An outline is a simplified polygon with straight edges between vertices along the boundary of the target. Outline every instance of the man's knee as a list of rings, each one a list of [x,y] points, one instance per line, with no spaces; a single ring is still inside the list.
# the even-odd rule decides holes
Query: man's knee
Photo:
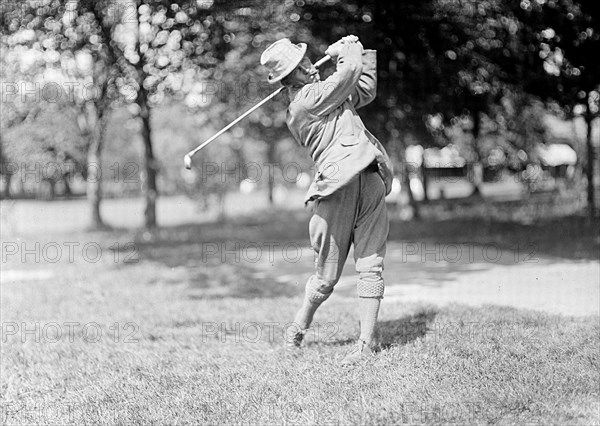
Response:
[[[319,279],[316,275],[312,275],[309,279],[306,285],[306,295],[311,302],[320,304],[324,302],[331,294],[335,285],[335,281]]]
[[[373,298],[383,298],[384,292],[384,282],[381,274],[381,270],[376,272],[366,272],[360,273],[359,278],[357,285],[357,293],[358,297]]]

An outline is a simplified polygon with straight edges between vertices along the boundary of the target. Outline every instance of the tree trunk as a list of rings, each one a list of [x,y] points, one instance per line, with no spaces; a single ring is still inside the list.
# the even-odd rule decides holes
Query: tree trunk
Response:
[[[268,195],[269,205],[272,206],[274,205],[274,176],[275,154],[276,143],[274,137],[272,137],[268,140],[267,157],[268,165],[267,169],[269,173],[268,180]]]
[[[475,161],[471,168],[470,179],[474,187],[474,189],[471,195],[480,195],[481,191],[480,186],[482,182],[481,176],[483,174],[479,172],[481,167],[481,159],[482,155],[481,155],[479,143],[481,122],[480,121],[480,112],[477,108],[473,113],[473,138],[474,150],[476,157]]]
[[[99,228],[104,226],[100,211],[101,195],[101,185],[102,175],[100,167],[101,163],[101,154],[102,146],[101,137],[94,135],[99,132],[94,128],[93,134],[94,134],[92,142],[88,150],[87,159],[87,166],[88,170],[87,177],[87,197],[90,208],[91,216],[91,226],[95,228]]]
[[[141,50],[140,28],[141,22],[138,15],[137,28],[137,39],[135,45],[135,49],[139,58],[135,66],[139,87],[136,102],[139,107],[139,116],[142,122],[141,135],[144,146],[144,169],[142,181],[142,189],[145,199],[145,207],[144,212],[145,228],[150,229],[156,228],[157,224],[156,213],[156,202],[158,194],[157,189],[157,162],[154,156],[150,123],[151,110],[148,101],[148,91],[144,86],[144,82],[148,76],[144,69],[144,54]],[[131,3],[136,4],[136,9],[140,7],[141,1],[137,0]]]
[[[86,104],[87,121],[91,132],[87,155],[87,177],[86,181],[87,185],[86,191],[91,215],[91,228],[101,228],[105,226],[101,217],[100,209],[100,205],[102,198],[101,190],[102,180],[101,155],[103,144],[105,121],[104,114],[99,113],[97,106],[92,101]]]
[[[10,199],[11,196],[10,187],[12,176],[12,171],[7,167],[8,163],[4,157],[2,138],[0,134],[0,168],[3,170],[0,170],[0,178],[4,177],[5,183],[6,184],[4,193],[0,193],[0,199]]]
[[[429,182],[429,176],[424,163],[423,162],[421,166],[419,169],[421,179],[423,186],[423,202],[428,204],[429,200],[428,190]]]
[[[142,189],[145,199],[145,206],[144,215],[146,228],[151,229],[157,227],[156,212],[157,188],[156,177],[157,179],[157,171],[156,160],[153,151],[150,122],[150,109],[148,105],[148,97],[147,90],[143,87],[143,83],[145,76],[141,69],[137,69],[141,76],[139,93],[136,101],[139,107],[139,115],[142,122],[141,135],[144,146],[144,175],[142,181]]]
[[[5,177],[5,191],[3,195],[3,198],[6,199],[10,199],[11,197],[11,188],[10,188],[13,174],[6,174]]]
[[[6,163],[2,163],[2,172],[0,175],[0,179],[4,179],[5,185],[4,192],[0,194],[0,199],[10,199],[11,197],[11,183],[13,175],[12,171],[8,169],[7,165]]]
[[[71,198],[72,194],[72,191],[69,182],[70,177],[71,179],[71,175],[66,175],[64,176],[63,177],[63,182],[65,190],[65,194],[66,198]]]
[[[410,186],[410,172],[407,167],[406,169],[402,171],[402,178],[403,182],[401,183],[407,188],[409,199],[409,204],[413,211],[413,220],[420,220],[420,213],[419,204],[417,200],[415,200],[414,195]]]
[[[596,213],[595,192],[594,179],[595,175],[594,170],[595,159],[593,141],[592,142],[593,119],[593,115],[589,113],[585,114],[585,119],[587,126],[586,142],[587,150],[587,165],[586,169],[587,185],[587,193],[588,213],[590,218],[593,219]]]
[[[402,162],[402,167],[400,171],[401,176],[402,180],[402,185],[407,189],[409,200],[409,204],[413,211],[413,219],[418,220],[420,219],[420,215],[419,204],[417,200],[415,200],[414,195],[410,186],[410,173],[417,173],[422,172],[424,165],[422,157],[421,160],[421,167],[416,169],[413,165],[408,163],[406,157],[406,152],[407,144],[403,138],[400,141],[401,152],[399,154],[400,158]]]
[[[55,181],[48,179],[49,180],[42,181],[42,183],[46,182],[48,190],[47,191],[44,195],[44,200],[47,201],[53,201],[55,198],[56,193],[55,186]]]

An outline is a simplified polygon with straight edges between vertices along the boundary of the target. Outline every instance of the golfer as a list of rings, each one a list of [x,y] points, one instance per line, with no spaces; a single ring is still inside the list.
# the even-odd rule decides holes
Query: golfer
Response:
[[[306,284],[304,301],[294,320],[297,329],[290,327],[286,340],[288,345],[299,346],[319,306],[330,297],[339,279],[350,248],[354,244],[355,267],[358,274],[357,290],[360,321],[360,334],[357,344],[342,362],[347,365],[373,354],[374,332],[381,300],[384,293],[383,264],[389,227],[384,197],[391,191],[392,174],[390,161],[382,145],[365,127],[355,110],[373,101],[376,95],[376,51],[364,50],[357,37],[349,35],[327,48],[326,52],[336,63],[336,71],[322,82],[317,70],[305,55],[307,47],[304,43],[294,44],[288,39],[281,39],[269,46],[261,55],[261,63],[269,70],[268,83],[281,82],[287,89],[290,101],[287,111],[287,125],[297,142],[308,149],[315,164],[315,177],[307,193],[306,202],[314,202],[313,215],[309,223],[310,240],[315,253],[315,271]]]

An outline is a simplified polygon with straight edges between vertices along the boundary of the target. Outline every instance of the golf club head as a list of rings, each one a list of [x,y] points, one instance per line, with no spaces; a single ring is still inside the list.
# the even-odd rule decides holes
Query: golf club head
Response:
[[[186,169],[189,170],[191,169],[192,165],[192,159],[190,155],[188,154],[186,154],[184,158],[184,164]]]

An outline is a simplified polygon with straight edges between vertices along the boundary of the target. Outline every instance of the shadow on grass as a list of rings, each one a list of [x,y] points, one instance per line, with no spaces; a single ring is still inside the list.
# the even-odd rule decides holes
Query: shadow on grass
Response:
[[[235,255],[235,250],[252,250],[256,251],[256,244],[261,248],[268,248],[265,242],[289,243],[290,242],[308,245],[308,217],[306,212],[274,211],[250,217],[241,217],[229,220],[207,224],[193,224],[159,228],[151,232],[143,231],[138,231],[134,237],[141,258],[162,262],[171,267],[187,265],[191,262],[195,264],[206,263],[212,260],[220,260],[241,263],[252,263]]]
[[[275,242],[282,244],[293,242],[305,247],[309,247],[308,232],[309,212],[304,210],[294,211],[271,211],[209,224],[192,224],[160,228],[151,232],[140,230],[134,234],[135,242],[141,258],[160,262],[170,267],[198,265],[206,262],[207,258],[226,261],[237,260],[231,250],[248,248],[253,244],[260,244]],[[598,231],[600,222],[591,223],[583,216],[570,216],[559,219],[541,221],[530,225],[494,221],[483,218],[457,219],[434,221],[391,221],[388,241],[425,241],[443,243],[459,243],[496,244],[503,249],[535,247],[535,255],[544,255],[573,260],[597,260],[600,255],[600,236]]]
[[[265,298],[290,297],[298,294],[299,290],[292,285],[284,283],[279,283],[267,277],[259,277],[253,270],[237,265],[239,266],[226,268],[217,266],[203,270],[198,270],[190,276],[188,283],[188,298],[195,300],[200,300],[230,298],[248,299],[257,298]]]
[[[526,224],[497,221],[486,218],[459,218],[444,220],[429,220],[405,222],[399,221],[391,221],[389,241],[429,241],[441,243],[458,243],[497,244],[501,249],[534,248],[537,255],[558,257],[569,260],[597,260],[600,256],[600,220],[591,221],[584,216],[576,215],[558,218],[540,220],[532,224]]]
[[[275,211],[252,217],[243,217],[207,224],[192,224],[161,228],[151,232],[140,230],[134,235],[135,245],[139,260],[159,263],[171,269],[184,268],[185,272],[183,282],[178,275],[173,284],[187,283],[189,297],[194,300],[232,298],[271,298],[297,295],[300,290],[290,282],[279,282],[256,266],[265,262],[274,243],[281,252],[281,245],[292,242],[302,247],[307,246],[308,242],[303,240],[306,235],[306,214],[302,212],[279,212]]]
[[[396,320],[380,321],[377,324],[375,341],[379,342],[375,350],[377,352],[388,349],[393,346],[404,345],[409,343],[426,335],[438,312],[437,310],[431,308],[411,315],[407,315]],[[316,347],[325,346],[341,346],[352,345],[356,343],[356,338],[347,338],[338,340],[328,339],[323,341],[307,342],[307,347],[316,346]]]
[[[311,212],[305,210],[291,211],[275,210],[208,224],[192,224],[160,228],[151,232],[140,230],[131,235],[140,260],[159,263],[171,269],[182,268],[185,272],[183,281],[176,274],[173,283],[188,283],[190,297],[195,299],[218,298],[250,298],[291,296],[299,293],[299,289],[285,280],[289,277],[311,272],[312,261],[289,264],[278,263],[262,269],[244,256],[243,249],[257,245],[264,248],[266,243],[280,245],[292,242],[308,249],[308,224]],[[532,248],[541,262],[552,262],[554,257],[574,261],[599,259],[598,222],[590,223],[585,217],[571,216],[558,219],[548,220],[529,225],[480,219],[458,219],[434,221],[391,222],[388,253],[386,263],[390,272],[396,264],[400,268],[405,282],[414,282],[417,278],[425,285],[437,286],[462,274],[490,268],[494,264],[477,259],[469,262],[441,264],[433,261],[411,263],[402,261],[403,242],[494,244],[503,249]],[[513,253],[507,255],[498,263],[516,264]],[[526,256],[529,252],[525,251],[519,256]],[[284,277],[284,283],[275,280]]]
[[[305,343],[307,348],[312,347],[339,347],[343,346],[352,345],[356,343],[356,338],[347,338],[345,339],[334,340],[318,341],[311,341]]]
[[[423,311],[394,320],[379,322],[377,326],[377,340],[379,341],[378,350],[385,350],[396,345],[404,345],[425,336],[427,333],[429,325],[433,322],[437,314],[436,310],[431,309]]]

